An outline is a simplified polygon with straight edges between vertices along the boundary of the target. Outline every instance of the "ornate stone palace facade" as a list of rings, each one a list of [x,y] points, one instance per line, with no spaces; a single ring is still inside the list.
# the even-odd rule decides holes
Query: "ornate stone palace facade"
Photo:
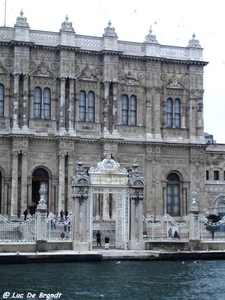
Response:
[[[35,206],[40,198],[39,191],[41,182],[45,185],[48,210],[58,215],[61,210],[72,211],[73,204],[71,181],[78,162],[82,161],[84,168],[88,171],[109,155],[124,168],[129,171],[136,164],[145,179],[143,213],[146,218],[160,219],[162,215],[168,213],[178,220],[185,219],[189,211],[192,190],[197,192],[197,202],[201,211],[223,212],[225,170],[224,166],[225,148],[220,144],[207,145],[204,138],[203,109],[203,69],[207,65],[202,56],[203,50],[194,34],[187,47],[166,46],[159,44],[151,29],[142,43],[122,41],[118,39],[117,34],[110,21],[101,37],[77,35],[67,17],[58,32],[31,30],[22,11],[13,28],[0,27],[0,213],[11,218],[23,218],[23,212],[29,206]],[[106,212],[99,210],[98,216]]]

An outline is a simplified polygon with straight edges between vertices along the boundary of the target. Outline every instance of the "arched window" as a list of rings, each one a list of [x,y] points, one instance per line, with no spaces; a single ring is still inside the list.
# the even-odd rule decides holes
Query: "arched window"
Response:
[[[79,121],[85,122],[86,116],[86,93],[84,91],[80,91],[79,96]]]
[[[94,92],[90,91],[88,94],[88,122],[94,122],[95,118],[94,119],[95,115],[95,96]]]
[[[42,96],[42,92],[40,87],[36,87],[34,90],[34,112],[33,114],[34,118],[39,119],[41,118],[41,108]]]
[[[82,122],[94,122],[95,120],[95,95],[93,91],[89,91],[86,99],[86,92],[84,91],[80,91],[79,94],[79,121]]]
[[[51,92],[49,88],[44,88],[43,93],[42,90],[40,87],[36,87],[34,90],[34,100],[33,113],[33,117],[37,119],[50,119],[51,111]]]
[[[173,104],[172,99],[168,98],[170,99],[167,99],[167,127],[172,127],[173,113]]]
[[[181,124],[181,120],[180,105],[180,99],[175,99],[174,108],[174,116],[175,126],[176,128],[180,128]]]
[[[181,108],[180,99],[176,98],[174,102],[173,99],[169,98],[167,100],[166,110],[167,108],[167,127],[174,128],[180,128],[181,126]]]
[[[121,105],[122,125],[136,125],[137,121],[137,99],[135,95],[130,96],[130,99],[127,95],[123,95],[122,98]]]
[[[128,125],[128,97],[127,95],[123,95],[122,98],[122,124],[124,125]]]
[[[43,113],[44,119],[50,119],[51,107],[51,95],[50,90],[49,88],[45,88],[43,92]]]
[[[0,86],[0,116],[4,116],[4,87],[1,83]]]
[[[132,95],[130,98],[130,125],[136,125],[136,121],[137,107],[137,101],[136,96]]]
[[[172,173],[168,175],[167,180],[168,181],[166,189],[166,206],[167,214],[174,215],[172,216],[176,216],[180,215],[180,180],[178,175],[174,173]]]

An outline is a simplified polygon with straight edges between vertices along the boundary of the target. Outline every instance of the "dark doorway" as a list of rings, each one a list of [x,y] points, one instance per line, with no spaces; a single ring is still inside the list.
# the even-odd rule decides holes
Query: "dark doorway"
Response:
[[[32,177],[32,204],[33,206],[37,206],[40,199],[40,194],[39,192],[40,188],[42,182],[43,184],[44,182],[46,191],[45,198],[46,203],[48,203],[48,193],[49,177],[48,173],[45,169],[39,168],[34,171]]]

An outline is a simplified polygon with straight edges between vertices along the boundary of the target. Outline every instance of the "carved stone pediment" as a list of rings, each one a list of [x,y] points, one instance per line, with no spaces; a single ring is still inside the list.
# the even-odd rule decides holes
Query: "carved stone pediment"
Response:
[[[41,63],[37,65],[37,66],[31,73],[32,75],[42,77],[56,77],[56,75],[51,71],[49,67],[45,62],[41,62]]]
[[[128,181],[128,173],[126,169],[125,168],[121,169],[119,163],[112,159],[110,155],[107,156],[107,157],[100,162],[97,163],[97,168],[91,167],[93,168],[90,168],[89,172],[91,179],[91,184],[106,185],[127,185]]]
[[[119,81],[121,84],[132,85],[141,85],[141,84],[140,80],[136,79],[134,75],[131,74],[131,72],[128,72],[126,75],[119,79]]]
[[[78,79],[86,80],[91,81],[95,81],[99,80],[97,76],[96,77],[95,72],[92,71],[89,66],[86,66],[77,76]]]
[[[175,76],[170,79],[168,81],[166,85],[166,88],[179,89],[183,89],[185,88],[178,78]]]

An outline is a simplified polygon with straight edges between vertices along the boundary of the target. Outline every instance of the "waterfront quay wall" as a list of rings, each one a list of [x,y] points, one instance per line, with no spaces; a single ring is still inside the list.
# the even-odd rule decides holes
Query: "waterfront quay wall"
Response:
[[[53,242],[39,241],[35,243],[26,244],[20,243],[0,244],[0,253],[20,252],[25,252],[23,253],[32,252],[38,252],[36,251],[43,252],[55,251],[68,250],[72,250],[72,246],[73,247],[71,242]]]
[[[169,252],[178,251],[193,251],[191,250],[198,251],[206,251],[215,250],[213,251],[221,250],[225,250],[225,241],[206,241],[196,240],[184,241],[180,240],[182,241],[146,241],[145,244],[145,250],[158,251],[171,251]]]

